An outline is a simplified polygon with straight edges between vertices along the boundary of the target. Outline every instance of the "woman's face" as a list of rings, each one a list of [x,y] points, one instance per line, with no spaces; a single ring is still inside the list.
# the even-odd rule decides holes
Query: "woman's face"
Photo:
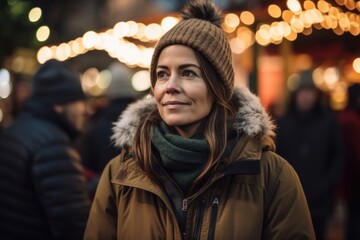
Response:
[[[160,115],[167,125],[175,127],[179,134],[186,137],[190,137],[197,132],[203,119],[210,113],[213,103],[213,97],[209,91],[206,84],[198,61],[192,49],[182,45],[172,45],[163,49],[159,57],[156,72],[157,79],[153,91],[154,95]]]

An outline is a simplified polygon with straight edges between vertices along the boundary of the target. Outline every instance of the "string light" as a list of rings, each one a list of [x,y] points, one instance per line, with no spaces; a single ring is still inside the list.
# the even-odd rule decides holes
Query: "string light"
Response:
[[[344,12],[339,8],[324,0],[318,1],[316,5],[312,0],[305,0],[302,7],[298,0],[287,0],[286,4],[288,8],[283,10],[277,5],[273,4],[268,6],[268,15],[274,18],[282,18],[283,21],[275,21],[269,24],[265,23],[259,23],[256,31],[251,30],[247,27],[245,32],[239,34],[245,27],[254,24],[255,18],[253,14],[249,11],[243,11],[239,16],[233,13],[229,13],[225,15],[223,27],[226,32],[230,34],[236,33],[236,37],[230,38],[231,49],[234,53],[239,54],[243,52],[248,48],[252,46],[255,42],[263,46],[271,44],[279,44],[285,39],[294,42],[297,38],[298,34],[311,35],[313,31],[323,29],[332,30],[335,34],[341,35],[347,32],[357,37],[360,33],[360,15],[350,12]],[[144,68],[148,68],[150,63],[153,46],[159,38],[180,20],[175,17],[169,16],[162,19],[160,24],[155,23],[151,23],[147,25],[133,21],[121,22],[116,23],[114,27],[103,32],[97,33],[93,31],[89,31],[80,37],[67,43],[62,43],[57,46],[45,46],[39,49],[37,56],[38,61],[42,63],[51,58],[56,58],[61,61],[78,56],[92,50],[104,50],[112,57],[132,67],[136,66]],[[348,10],[352,10],[356,9],[360,11],[360,1],[355,2],[352,0],[336,0],[336,3],[341,6],[345,6]],[[133,43],[131,39],[138,40]]]

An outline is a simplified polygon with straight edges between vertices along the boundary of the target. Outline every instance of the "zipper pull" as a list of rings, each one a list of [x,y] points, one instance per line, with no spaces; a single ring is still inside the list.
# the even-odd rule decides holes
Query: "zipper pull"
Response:
[[[188,200],[186,199],[185,198],[182,202],[182,211],[187,211],[188,205]]]
[[[212,203],[213,207],[218,207],[219,205],[219,201],[218,197],[216,197],[214,198]]]

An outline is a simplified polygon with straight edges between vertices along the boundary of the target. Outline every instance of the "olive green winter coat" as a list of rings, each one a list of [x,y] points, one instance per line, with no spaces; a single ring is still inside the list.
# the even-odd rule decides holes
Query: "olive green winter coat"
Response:
[[[150,180],[130,154],[124,150],[108,164],[102,175],[92,207],[85,234],[85,239],[130,239],[247,239],[251,240],[262,239],[315,239],[312,223],[305,196],[296,173],[286,160],[275,154],[273,143],[270,137],[272,133],[272,126],[266,114],[255,96],[250,93],[244,88],[237,91],[241,105],[238,114],[238,124],[239,138],[231,153],[224,161],[227,167],[217,173],[193,195],[182,199],[181,222],[177,220],[172,204],[163,188]],[[142,100],[124,112],[116,126],[117,130],[114,136],[119,146],[130,141],[133,136],[131,132],[135,131],[139,110],[144,108],[144,112],[155,106],[153,100]],[[128,132],[123,132],[126,127],[125,122],[135,128]],[[185,232],[181,234],[180,227],[183,223],[185,227]]]

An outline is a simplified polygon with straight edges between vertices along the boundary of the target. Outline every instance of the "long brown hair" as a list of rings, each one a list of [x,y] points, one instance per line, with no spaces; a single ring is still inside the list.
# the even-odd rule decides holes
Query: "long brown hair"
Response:
[[[210,113],[204,120],[203,125],[204,135],[209,144],[210,150],[208,159],[202,171],[195,180],[194,185],[202,179],[206,175],[214,170],[219,164],[227,144],[228,131],[232,126],[228,124],[234,115],[234,110],[236,107],[227,96],[232,95],[226,92],[226,89],[219,79],[215,70],[203,55],[195,50],[193,50],[200,65],[207,86],[214,98],[214,103]],[[132,146],[132,151],[135,157],[149,177],[157,182],[160,167],[152,147],[151,141],[153,133],[153,130],[161,120],[158,110],[156,109],[142,120],[140,126],[135,135]]]

